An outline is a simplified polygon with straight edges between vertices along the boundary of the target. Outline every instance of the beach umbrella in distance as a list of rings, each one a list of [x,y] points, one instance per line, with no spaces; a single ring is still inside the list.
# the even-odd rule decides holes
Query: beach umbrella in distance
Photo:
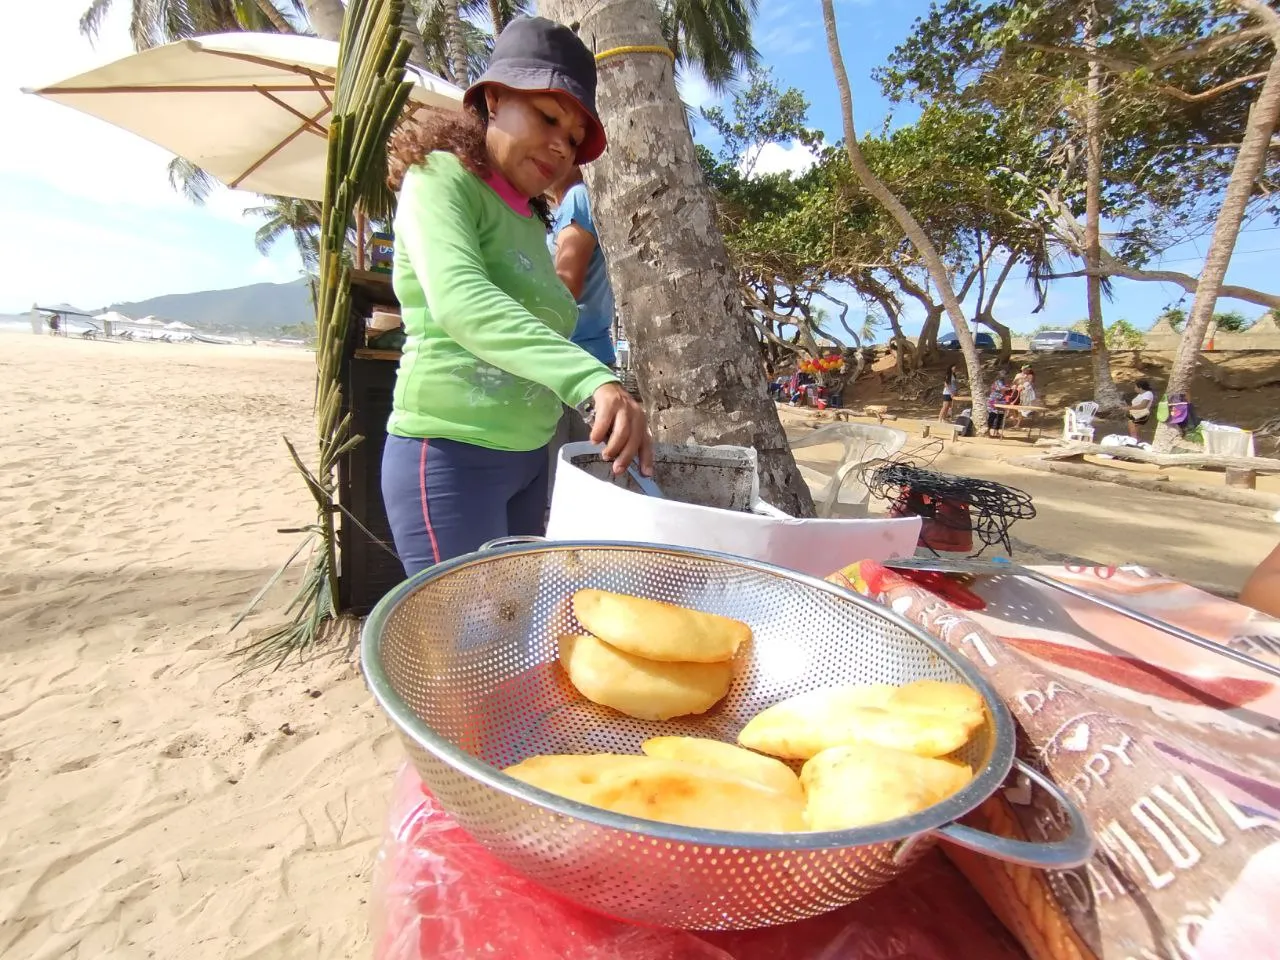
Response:
[[[197,329],[193,326],[180,321],[173,321],[165,324],[163,329],[175,331],[189,331]]]
[[[135,320],[116,311],[108,311],[94,316],[93,319],[98,322],[120,324],[144,324],[149,322],[146,320]]]
[[[324,199],[328,123],[337,68],[338,43],[317,38],[286,34],[230,33],[189,39],[146,50],[62,81],[24,90],[97,117],[136,134],[197,165],[228,186],[264,194],[318,200]],[[452,111],[461,108],[462,91],[441,79],[409,67],[405,70],[414,84],[410,97],[411,108]]]

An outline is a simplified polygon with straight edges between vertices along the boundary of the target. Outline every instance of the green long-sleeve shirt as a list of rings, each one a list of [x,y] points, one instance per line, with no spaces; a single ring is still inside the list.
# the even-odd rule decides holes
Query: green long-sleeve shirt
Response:
[[[399,366],[388,432],[401,436],[451,439],[493,449],[521,451],[537,449],[551,440],[564,403],[575,407],[617,376],[570,340],[578,316],[576,303],[557,275],[546,245],[544,224],[536,215],[517,212],[489,185],[466,169],[452,153],[436,152],[406,174],[395,219],[394,289],[400,302],[407,340]]]

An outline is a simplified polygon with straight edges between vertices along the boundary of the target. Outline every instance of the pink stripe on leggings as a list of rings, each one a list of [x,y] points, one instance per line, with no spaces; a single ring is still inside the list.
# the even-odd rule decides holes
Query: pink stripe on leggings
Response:
[[[440,554],[434,531],[430,520],[425,475],[426,462],[429,440],[423,439],[421,447],[419,474],[420,500],[423,518],[430,541],[433,555],[433,562],[438,564],[440,560]]]

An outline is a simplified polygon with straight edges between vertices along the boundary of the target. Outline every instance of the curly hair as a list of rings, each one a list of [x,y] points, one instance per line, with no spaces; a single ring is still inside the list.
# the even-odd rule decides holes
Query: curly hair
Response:
[[[468,105],[458,113],[431,111],[425,119],[408,118],[394,131],[388,143],[388,186],[397,194],[410,167],[427,162],[431,152],[444,151],[453,153],[469,171],[483,179],[492,174],[486,142],[487,112],[482,101],[478,107]],[[551,221],[549,205],[544,197],[530,198],[530,207],[548,227]]]

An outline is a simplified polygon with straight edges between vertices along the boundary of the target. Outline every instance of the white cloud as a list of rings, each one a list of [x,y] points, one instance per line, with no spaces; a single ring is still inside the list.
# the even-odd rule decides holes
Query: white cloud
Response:
[[[756,41],[759,48],[766,53],[776,56],[799,56],[816,50],[821,28],[818,24],[810,21],[796,23],[792,22],[771,27],[759,34]]]
[[[792,175],[803,174],[818,162],[816,154],[806,146],[797,141],[793,141],[788,145],[770,143],[764,144],[760,149],[748,174],[755,176],[783,173]]]
[[[677,87],[682,100],[696,111],[708,107],[714,106],[719,102],[720,98],[710,87],[700,73],[691,69],[686,69],[680,73],[677,79]]]

